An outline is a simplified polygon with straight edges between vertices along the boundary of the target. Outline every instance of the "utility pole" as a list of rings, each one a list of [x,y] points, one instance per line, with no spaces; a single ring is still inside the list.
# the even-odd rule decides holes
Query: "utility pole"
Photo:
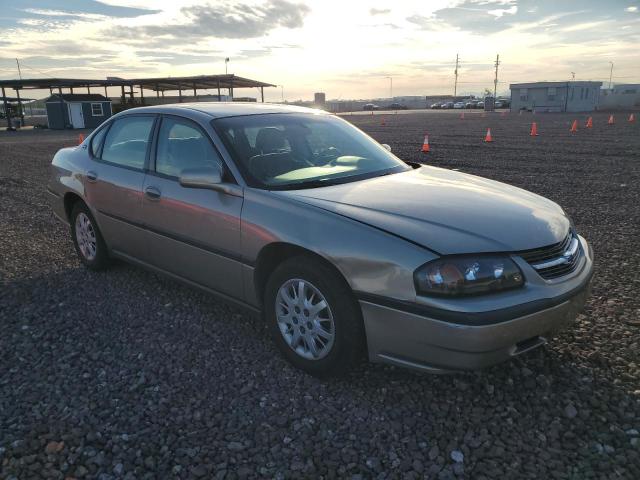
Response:
[[[19,77],[20,80],[22,80],[21,71],[19,62],[18,58],[14,59],[16,60],[17,66]]]
[[[456,61],[454,73],[455,77],[454,88],[454,102],[457,95],[457,86],[458,78],[459,58],[459,54],[456,54]]]
[[[611,90],[612,86],[612,75],[614,63],[612,61],[608,62],[611,64],[610,74],[609,85],[609,90]]]
[[[497,92],[498,74],[498,70],[500,62],[499,61],[499,54],[497,54],[495,64],[495,69],[494,88],[494,102],[497,96]]]

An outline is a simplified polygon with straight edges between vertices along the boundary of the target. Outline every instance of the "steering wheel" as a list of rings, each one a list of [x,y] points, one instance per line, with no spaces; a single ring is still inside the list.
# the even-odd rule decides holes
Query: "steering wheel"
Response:
[[[342,152],[334,146],[323,149],[314,156],[319,162],[317,163],[324,165],[329,165],[334,166],[338,158],[342,156]],[[323,164],[322,160],[325,160]]]

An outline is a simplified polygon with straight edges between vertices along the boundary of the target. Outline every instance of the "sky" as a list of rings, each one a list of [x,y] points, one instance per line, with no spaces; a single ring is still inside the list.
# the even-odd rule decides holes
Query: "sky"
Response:
[[[228,72],[281,86],[264,91],[267,101],[313,99],[313,92],[326,92],[328,99],[356,99],[388,97],[393,83],[393,95],[453,94],[455,55],[460,54],[458,94],[479,93],[493,86],[495,55],[500,54],[498,93],[507,93],[509,83],[548,80],[596,80],[608,83],[612,61],[614,83],[640,83],[640,1],[623,0],[394,0],[250,0],[172,1],[113,0],[0,0],[0,79],[18,78],[15,57],[20,60],[23,78],[51,77],[102,78],[109,76],[136,78],[148,76],[180,76],[225,73],[225,58],[229,58]],[[236,95],[256,96],[257,91],[239,90]]]

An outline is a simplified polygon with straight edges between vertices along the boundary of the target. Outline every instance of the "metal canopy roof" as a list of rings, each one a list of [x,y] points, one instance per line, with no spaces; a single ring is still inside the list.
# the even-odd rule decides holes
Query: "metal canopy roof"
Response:
[[[126,79],[119,78],[95,79],[42,78],[34,79],[24,79],[0,80],[0,87],[19,89],[49,89],[83,87],[139,86],[145,89],[158,91],[198,89],[231,88],[275,87],[276,85],[236,76],[232,74],[224,75],[207,75],[183,77],[169,77]]]

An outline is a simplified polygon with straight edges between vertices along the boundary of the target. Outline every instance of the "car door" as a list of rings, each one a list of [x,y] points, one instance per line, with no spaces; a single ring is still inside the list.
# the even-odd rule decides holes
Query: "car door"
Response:
[[[115,120],[105,127],[94,136],[90,146],[90,159],[86,174],[85,190],[88,203],[94,210],[98,223],[109,248],[117,253],[143,260],[147,257],[146,233],[143,227],[142,214],[142,191],[154,124],[156,115],[130,115]]]
[[[240,221],[243,198],[208,189],[186,188],[180,185],[179,178],[183,170],[211,166],[213,162],[224,164],[207,133],[191,120],[169,115],[162,117],[158,130],[153,161],[144,183],[143,214],[149,233],[149,245],[152,264],[166,271],[198,284],[236,298],[242,298],[240,251]]]

